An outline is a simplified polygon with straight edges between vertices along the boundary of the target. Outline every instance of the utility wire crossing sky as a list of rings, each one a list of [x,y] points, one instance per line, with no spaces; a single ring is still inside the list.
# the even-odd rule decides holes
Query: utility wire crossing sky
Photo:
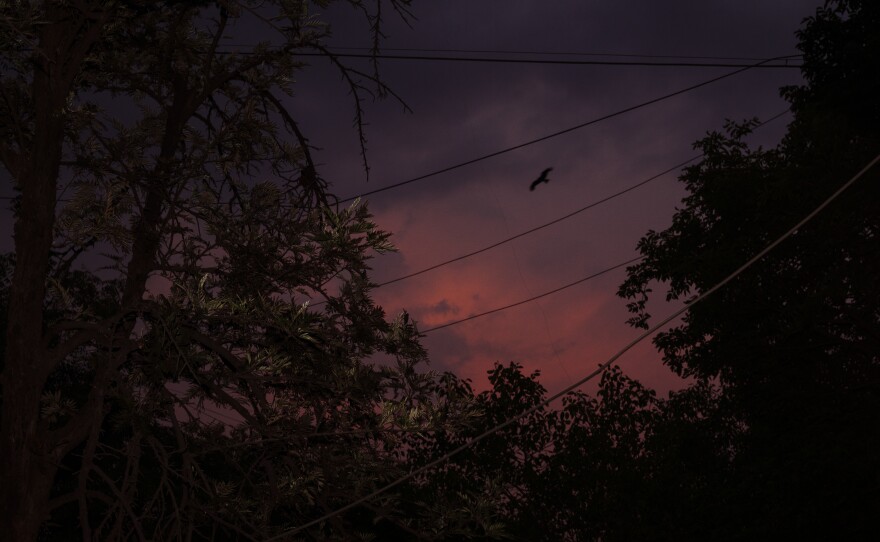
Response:
[[[575,131],[624,114],[649,106],[740,74],[746,71],[785,57],[775,57],[764,60],[664,95],[616,111],[578,124],[531,140],[477,157],[466,161],[413,178],[339,200],[339,204],[397,188],[470,165]]]
[[[847,181],[816,208],[783,234],[738,268],[712,287],[700,294],[687,304],[642,333],[603,363],[594,371],[532,407],[487,430],[440,457],[349,504],[333,511],[303,525],[271,538],[267,542],[275,541],[298,533],[372,499],[381,494],[444,462],[489,436],[546,406],[583,385],[608,369],[613,363],[641,341],[650,336],[676,318],[686,312],[738,276],[811,220],[880,161],[880,155],[878,155]]]

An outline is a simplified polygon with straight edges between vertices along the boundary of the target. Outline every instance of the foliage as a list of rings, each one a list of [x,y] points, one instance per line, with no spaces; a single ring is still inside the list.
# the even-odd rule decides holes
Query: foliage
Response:
[[[667,365],[693,383],[663,400],[615,368],[604,374],[597,397],[572,393],[557,410],[546,407],[490,435],[409,485],[410,517],[441,518],[463,538],[505,538],[521,540],[668,540],[869,538],[880,501],[880,465],[876,451],[880,442],[880,325],[877,242],[880,225],[880,173],[875,170],[735,281],[693,307],[681,322],[655,339]],[[669,301],[688,303],[695,294],[707,290],[800,220],[880,152],[876,59],[879,53],[880,6],[875,2],[839,1],[820,8],[799,33],[805,58],[805,86],[782,89],[796,114],[784,139],[774,149],[751,148],[746,140],[756,121],[726,124],[724,132],[712,132],[695,145],[706,155],[680,177],[689,193],[666,231],[649,231],[638,244],[645,259],[630,268],[619,294],[629,300],[632,326],[649,327],[649,303],[659,282]],[[523,375],[518,364],[490,370],[491,390],[474,395],[468,384],[448,376],[448,395],[472,396],[479,416],[468,431],[412,436],[404,454],[414,467],[428,463],[546,398],[537,374]]]
[[[704,382],[717,379],[723,389],[723,411],[746,428],[735,440],[735,483],[717,492],[718,507],[727,507],[728,534],[743,537],[785,535],[861,536],[868,532],[871,510],[877,510],[880,466],[873,451],[880,442],[880,359],[877,339],[880,326],[877,243],[880,232],[880,173],[875,169],[812,221],[735,281],[691,309],[680,325],[658,335],[655,341],[671,369]],[[880,85],[874,66],[880,47],[875,30],[880,24],[880,10],[875,2],[830,2],[807,21],[800,34],[807,85],[782,90],[796,115],[785,138],[775,149],[751,149],[744,140],[753,124],[728,124],[724,133],[712,133],[696,144],[706,155],[700,163],[687,169],[681,178],[689,193],[668,230],[647,232],[638,245],[645,260],[631,267],[619,295],[631,299],[632,324],[645,327],[650,317],[646,307],[654,280],[667,285],[666,300],[687,301],[690,295],[708,289],[811,211],[880,151],[877,127],[880,120],[876,100]]]
[[[329,30],[306,1],[120,2],[4,2],[0,16],[0,118],[0,158],[15,188],[15,254],[4,258],[2,392],[2,530],[14,540],[189,540],[262,539],[301,524],[370,490],[401,472],[389,452],[398,430],[434,426],[432,376],[415,370],[425,359],[415,327],[405,314],[389,320],[369,296],[369,257],[394,248],[361,203],[339,209],[316,170],[307,140],[290,112],[295,76],[306,64],[297,53],[317,50],[338,67],[353,94],[358,131],[362,129],[363,93],[389,94],[377,77],[345,66],[321,45]],[[398,518],[361,508],[352,515],[317,526],[309,536],[333,539],[390,527]],[[241,33],[271,37],[249,49],[224,50],[225,40]],[[364,12],[377,40],[381,34],[381,4],[348,2]],[[385,2],[405,14],[407,0]]]
[[[596,397],[579,392],[564,397],[560,408],[545,407],[474,444],[410,484],[404,495],[408,517],[425,520],[421,536],[427,539],[608,540],[711,538],[724,530],[711,522],[719,513],[710,497],[731,480],[730,421],[719,415],[719,389],[705,384],[674,393],[664,400],[615,367],[603,374]],[[409,436],[405,450],[406,460],[415,468],[445,454],[527,409],[543,403],[547,393],[538,381],[539,374],[523,375],[521,366],[513,363],[506,366],[498,364],[489,372],[491,390],[475,394],[468,383],[446,374],[446,388],[440,395],[453,397],[449,405],[462,405],[461,396],[471,398],[463,403],[473,405],[470,428]],[[428,536],[430,521],[436,521],[433,537]],[[699,512],[703,520],[694,520],[694,513]]]
[[[5,3],[0,12],[0,159],[17,190],[15,253],[0,257],[2,324],[0,530],[14,540],[267,539],[333,510],[460,446],[546,398],[537,373],[524,376],[516,363],[490,370],[491,390],[475,394],[467,381],[417,371],[425,356],[407,314],[390,319],[370,300],[369,256],[393,248],[361,204],[339,209],[311,159],[308,142],[288,109],[303,50],[324,52],[354,93],[356,126],[361,130],[363,92],[389,93],[376,76],[347,68],[320,44],[329,28],[309,10],[329,2],[274,1]],[[585,540],[867,537],[878,503],[880,426],[878,186],[876,170],[747,273],[691,310],[680,324],[655,339],[666,364],[695,383],[663,400],[616,368],[604,373],[597,397],[572,393],[559,409],[541,408],[458,454],[438,468],[301,534],[308,538]],[[876,2],[838,0],[817,11],[800,33],[807,85],[783,89],[796,115],[783,142],[770,150],[747,145],[751,122],[731,123],[697,143],[706,157],[681,176],[689,193],[668,230],[648,233],[638,245],[645,259],[631,268],[619,294],[629,300],[633,326],[648,326],[652,287],[664,283],[667,299],[682,302],[712,286],[816,206],[880,150],[877,59],[880,8]],[[222,52],[223,37],[259,27],[274,38],[247,51]],[[382,4],[365,14],[379,44]],[[390,1],[404,13],[407,1]]]

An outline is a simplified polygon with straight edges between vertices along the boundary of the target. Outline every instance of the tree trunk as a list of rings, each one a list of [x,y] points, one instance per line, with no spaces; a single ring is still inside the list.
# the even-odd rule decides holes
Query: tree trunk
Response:
[[[0,537],[18,542],[34,541],[48,513],[48,502],[59,459],[55,451],[56,443],[40,417],[40,401],[46,381],[54,368],[44,337],[43,309],[55,217],[56,191],[64,138],[64,109],[78,63],[72,62],[69,42],[74,33],[65,23],[45,24],[40,31],[38,50],[34,54],[32,89],[34,130],[30,147],[23,150],[20,170],[10,172],[21,192],[21,203],[14,230],[15,268],[10,287],[3,370],[0,380],[2,388],[2,414],[0,424]],[[49,20],[65,20],[57,13],[61,8],[49,4],[45,9]]]
[[[55,190],[60,152],[60,122],[55,121],[45,135],[50,144],[37,146],[28,167],[32,173],[19,178],[22,194],[20,217],[15,226],[15,270],[10,288],[3,373],[0,377],[3,401],[0,423],[0,477],[3,481],[0,487],[0,533],[9,540],[22,541],[34,540],[45,516],[51,486],[57,469],[48,432],[40,420],[40,400],[46,380],[53,368],[43,338],[43,304],[54,220]]]

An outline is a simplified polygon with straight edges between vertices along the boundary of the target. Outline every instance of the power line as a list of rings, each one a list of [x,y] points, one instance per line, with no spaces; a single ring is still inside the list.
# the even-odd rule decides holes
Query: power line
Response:
[[[696,55],[672,55],[625,53],[592,52],[558,51],[512,50],[488,49],[433,48],[394,48],[382,47],[381,51],[436,53],[494,54],[549,56],[615,57],[636,58],[680,59],[760,61],[767,57],[724,56]],[[372,51],[371,47],[349,47],[333,46],[330,51],[343,50]],[[775,57],[780,60],[786,59],[803,58],[802,53]],[[233,45],[243,47],[247,45]]]
[[[425,174],[416,177],[339,200],[340,204],[360,198],[390,190],[435,176],[526,147],[574,131],[668,99],[728,78],[777,59],[771,58],[756,64],[741,68],[688,87],[587,121],[525,142],[496,151]]]
[[[376,288],[385,286],[414,277],[488,251],[520,238],[561,222],[585,211],[609,201],[645,185],[702,157],[704,155],[698,155],[689,159],[631,186],[599,200],[593,202],[574,211],[545,223],[471,252],[452,258],[428,267],[384,282],[376,285]]]
[[[646,179],[608,196],[599,200],[590,203],[574,211],[538,226],[471,252],[444,261],[420,270],[377,284],[376,288],[385,286],[414,277],[485,252],[568,219],[592,208],[612,200],[662,177],[671,172],[681,168],[694,161],[704,157],[700,154],[669,168]],[[756,125],[755,130],[785,115],[790,110],[786,110]]]
[[[488,50],[383,48],[384,51],[437,52],[502,55],[507,54],[521,54],[545,56],[587,56],[598,57],[658,59],[656,60],[565,60],[533,58],[512,58],[444,55],[368,53],[342,53],[337,50],[372,50],[368,48],[354,48],[338,47],[333,50],[323,50],[319,52],[288,51],[292,57],[355,58],[375,60],[402,60],[432,62],[458,62],[549,65],[574,65],[661,67],[728,68],[797,69],[803,68],[803,64],[790,62],[803,55],[789,55],[770,58],[781,63],[768,64],[764,62],[756,64],[747,62],[763,59],[752,57],[690,56],[596,53],[545,52]],[[196,51],[196,54],[229,56],[233,55],[252,56],[265,53],[253,50],[218,50],[212,51]],[[226,47],[244,47],[255,49],[250,45],[226,45]],[[680,59],[678,60],[658,60],[660,59]],[[280,46],[273,50],[282,50]]]
[[[642,181],[563,216],[472,252],[451,259],[410,274],[399,277],[376,285],[378,288],[410,278],[487,251],[570,218],[580,213],[632,191],[690,163],[704,156],[700,154],[669,168]],[[638,257],[614,265],[586,277],[530,298],[431,328],[421,331],[425,334],[498,312],[519,306],[548,296],[605,274],[611,271],[643,259],[643,257]],[[755,128],[763,126],[783,116],[788,109],[759,124]],[[318,302],[311,306],[317,306],[327,302]]]
[[[342,199],[336,203],[346,203],[360,198],[390,190],[445,173],[544,141],[554,138],[627,113],[697,89],[733,76],[753,68],[759,67],[775,60],[783,59],[788,57],[774,57],[727,73],[688,87],[587,121],[519,144],[496,151],[406,180]],[[15,198],[7,196],[0,196],[0,199],[10,200]]]
[[[525,304],[553,294],[598,277],[603,275],[609,272],[643,259],[645,256],[640,256],[614,265],[568,284],[540,294],[527,299],[487,311],[473,315],[441,325],[421,331],[422,335],[435,331],[455,325],[481,317],[499,312]]]
[[[440,464],[498,431],[535,412],[574,390],[603,372],[624,354],[643,340],[727,284],[746,270],[811,220],[876,164],[880,161],[880,155],[878,155],[804,218],[746,262],[719,282],[638,336],[586,376],[530,408],[481,433],[453,450],[368,494],[346,505],[309,522],[268,539],[267,542],[271,542],[297,533],[355,507],[387,491]]]
[[[646,179],[599,200],[590,203],[574,211],[545,223],[471,252],[458,256],[408,274],[377,284],[374,288],[379,288],[417,276],[488,251],[561,222],[588,210],[625,194],[643,186],[704,156],[704,154],[700,154],[669,168]],[[754,130],[760,128],[784,116],[789,110],[787,109],[754,126]],[[498,309],[467,318],[464,321],[510,307]],[[328,303],[325,301],[320,301],[309,305],[315,307]],[[601,274],[631,262],[625,262],[614,267],[601,272]],[[536,297],[535,299],[551,294],[559,290],[558,289]],[[434,331],[440,327],[423,331],[423,333]],[[461,322],[457,321],[446,325],[453,325]],[[564,289],[575,284],[571,284],[560,288]],[[529,301],[527,300],[513,305],[514,306]]]
[[[800,69],[804,65],[791,63],[790,60],[802,55],[789,55],[772,59],[784,62],[775,64],[737,62],[735,57],[673,57],[657,55],[589,55],[596,56],[639,58],[687,58],[691,61],[653,60],[566,60],[531,58],[517,58],[435,55],[389,54],[380,52],[354,53],[336,52],[341,49],[370,50],[366,48],[336,48],[336,50],[325,49],[318,52],[305,52],[297,50],[288,51],[292,57],[350,58],[376,60],[396,60],[430,62],[456,62],[518,64],[587,66],[585,65],[606,66],[667,67],[721,68],[741,67],[772,69]],[[227,50],[197,51],[201,54],[229,56],[233,55],[248,56],[265,54],[254,50]],[[540,55],[561,54],[577,55],[577,53],[531,53],[525,52],[521,54],[536,54]],[[511,54],[511,52],[497,51],[493,54]],[[420,51],[417,49],[395,49],[403,51]],[[253,49],[254,46],[239,45]],[[715,63],[704,61],[716,59]],[[473,54],[477,51],[466,51]],[[745,60],[761,60],[755,58]],[[394,49],[383,49],[389,51]]]
[[[576,65],[614,66],[661,67],[743,68],[786,69],[800,69],[802,64],[789,63],[789,59],[781,59],[784,63],[765,64],[757,64],[729,62],[682,61],[636,60],[571,60],[515,58],[421,55],[409,55],[376,53],[339,53],[331,52],[296,52],[295,57],[326,57],[330,56],[338,58],[358,58],[376,60],[400,60],[434,62],[457,62],[513,64],[560,65],[578,66]],[[256,53],[245,52],[217,51],[221,54],[236,54],[247,55]]]

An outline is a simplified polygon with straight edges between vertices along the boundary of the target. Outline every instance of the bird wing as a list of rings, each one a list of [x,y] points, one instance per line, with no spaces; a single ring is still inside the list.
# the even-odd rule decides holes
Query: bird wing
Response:
[[[554,168],[550,167],[543,170],[540,176],[536,180],[531,183],[530,187],[530,191],[534,191],[537,186],[541,183],[550,182],[546,175]]]

